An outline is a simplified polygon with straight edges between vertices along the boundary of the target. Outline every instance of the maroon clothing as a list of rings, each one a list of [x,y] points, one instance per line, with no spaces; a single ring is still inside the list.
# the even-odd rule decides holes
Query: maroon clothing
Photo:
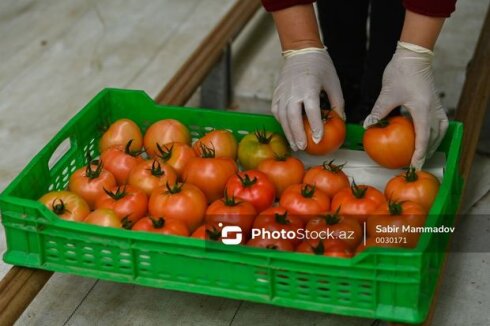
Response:
[[[419,14],[434,17],[449,17],[455,9],[456,0],[403,0],[403,3],[406,9]],[[262,3],[266,10],[270,12],[287,8],[296,5],[313,3],[316,0],[262,0]],[[345,0],[336,0],[339,1],[347,1]]]

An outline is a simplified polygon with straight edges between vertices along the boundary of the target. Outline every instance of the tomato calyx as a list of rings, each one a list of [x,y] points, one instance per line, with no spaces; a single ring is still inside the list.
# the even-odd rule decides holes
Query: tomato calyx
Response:
[[[95,179],[99,177],[103,169],[103,164],[101,160],[89,160],[89,162],[86,167],[85,174],[86,177],[92,180],[93,179]],[[97,167],[94,169],[92,169],[92,165],[94,165]]]
[[[306,184],[302,187],[301,191],[301,195],[305,198],[312,198],[316,190],[316,186],[314,185]]]
[[[324,161],[322,165],[324,170],[330,171],[330,172],[334,173],[338,173],[342,171],[346,163],[341,164],[339,165],[333,164],[335,160],[330,160],[332,161]]]
[[[160,229],[164,227],[166,222],[164,218],[163,217],[155,218],[154,218],[150,216],[148,217],[152,223],[152,226],[156,229]]]
[[[415,167],[410,166],[407,170],[404,176],[406,182],[414,182],[418,180],[418,175],[417,175]]]
[[[266,245],[265,248],[268,249],[274,250],[278,250],[278,246],[273,244],[268,244],[270,245]]]
[[[317,255],[323,255],[325,251],[325,249],[324,245],[322,241],[319,241],[318,245],[316,246],[312,246],[310,245],[312,249],[314,254]]]
[[[224,205],[228,207],[232,207],[236,206],[242,202],[237,200],[236,199],[234,195],[233,195],[230,197],[226,188],[225,187],[224,193],[224,197],[222,201],[223,201]]]
[[[121,224],[122,228],[127,230],[131,230],[135,222],[131,221],[129,218],[129,216],[124,216],[121,220]]]
[[[176,182],[175,184],[171,185],[170,184],[168,181],[166,184],[166,189],[167,189],[166,193],[173,194],[175,194],[180,193],[184,185],[184,182]]]
[[[53,201],[52,206],[52,211],[57,215],[61,215],[65,213],[66,212],[70,212],[66,207],[62,199],[58,198],[57,198]],[[59,201],[59,203],[56,202]]]
[[[403,202],[401,202],[389,201],[388,206],[389,211],[390,215],[395,216],[399,216],[402,214],[403,210],[402,206]]]
[[[203,143],[202,142],[199,144],[200,150],[200,154],[201,158],[215,158],[215,152],[216,152],[213,144],[211,142],[211,146],[207,146]]]
[[[142,152],[141,150],[136,150],[132,151],[131,148],[131,144],[132,144],[134,140],[132,139],[130,139],[126,145],[124,149],[125,154],[127,154],[133,157],[135,157],[139,156]]]
[[[156,144],[158,153],[155,155],[164,161],[165,162],[169,160],[172,156],[173,149],[174,145],[172,144],[171,146],[165,145],[163,145],[163,146],[157,143]]]
[[[165,171],[163,170],[162,170],[160,162],[156,161],[158,160],[153,160],[151,168],[147,170],[151,172],[151,176],[152,175],[156,177],[160,177],[165,175]]]
[[[111,191],[104,188],[104,192],[111,198],[117,201],[125,197],[127,193],[126,192],[126,187],[125,185],[123,186],[118,186],[116,190],[117,191],[111,192]]]
[[[283,162],[287,160],[290,156],[290,154],[288,153],[281,155],[282,154],[278,154],[274,152],[274,160],[277,161],[281,161]]]
[[[205,228],[206,235],[207,235],[209,239],[214,241],[218,241],[221,236],[221,231],[214,227],[212,227],[212,229]]]
[[[364,186],[359,186],[353,181],[351,186],[352,194],[353,194],[355,198],[360,199],[364,198],[368,188]]]
[[[323,218],[324,219],[326,224],[329,225],[334,225],[338,224],[341,220],[339,213],[341,207],[339,206],[335,212],[331,214],[330,213],[325,215]]]
[[[246,172],[243,177],[238,174],[237,175],[243,187],[250,187],[256,184],[258,179],[255,176],[252,180],[250,177]]]
[[[284,214],[276,213],[274,215],[275,222],[282,225],[288,225],[291,223],[289,219],[287,218],[288,216],[288,212],[286,211],[285,210]]]
[[[268,137],[267,134],[268,133],[265,128],[261,129],[263,130],[256,130],[255,135],[260,144],[269,144],[271,141],[274,135],[272,132]]]

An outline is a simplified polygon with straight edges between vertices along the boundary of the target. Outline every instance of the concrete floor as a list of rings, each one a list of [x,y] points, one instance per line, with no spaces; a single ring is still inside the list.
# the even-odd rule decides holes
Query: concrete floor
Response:
[[[106,0],[102,1],[24,0],[5,0],[0,3],[0,148],[0,190],[4,188],[28,161],[80,107],[99,90],[106,86],[143,89],[153,97],[182,64],[186,56],[234,1],[229,0],[185,1],[157,0],[133,1]],[[161,324],[163,319],[167,324],[238,325],[371,325],[369,320],[306,312],[238,301],[120,284],[60,274],[55,274],[18,321],[17,325],[126,325]],[[490,285],[488,274],[490,263],[488,236],[490,229],[490,158],[480,155],[475,162],[464,202],[466,213],[453,240],[454,252],[450,256],[433,325],[490,325],[489,302]],[[267,112],[281,61],[277,39],[269,16],[261,11],[233,45],[234,63],[235,107],[245,111]],[[471,56],[486,9],[489,4],[488,0],[458,1],[458,10],[446,24],[437,46],[434,64],[437,85],[446,95],[442,100],[449,109],[456,106],[464,76],[465,67]],[[5,244],[3,232],[0,227],[0,253],[4,252]],[[0,277],[11,267],[0,262]]]

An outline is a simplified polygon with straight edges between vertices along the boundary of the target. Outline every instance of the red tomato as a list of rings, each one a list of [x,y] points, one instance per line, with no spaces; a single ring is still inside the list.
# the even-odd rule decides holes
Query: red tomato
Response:
[[[256,169],[259,163],[263,160],[277,156],[286,156],[289,152],[289,148],[286,139],[280,135],[264,130],[258,130],[254,133],[250,133],[244,137],[243,137],[238,146],[238,158],[244,170]]]
[[[157,153],[155,156],[161,159],[165,163],[169,165],[176,171],[178,176],[182,176],[185,167],[190,160],[192,158],[196,157],[194,150],[188,145],[183,143],[176,142],[161,146],[157,144]]]
[[[276,196],[280,197],[283,192],[289,185],[301,183],[305,171],[303,163],[298,159],[294,157],[281,156],[277,156],[274,158],[269,158],[260,162],[257,168],[260,171],[266,174],[270,180],[274,183],[276,190]]]
[[[178,142],[190,145],[191,140],[191,136],[189,131],[183,124],[176,120],[172,119],[164,119],[156,122],[149,127],[144,136],[144,146],[146,151],[150,156],[154,156],[158,154],[158,150],[157,145],[166,145],[171,143]]]
[[[129,229],[137,221],[146,215],[147,211],[147,205],[148,199],[145,193],[141,190],[133,186],[127,185],[123,186],[118,186],[105,190],[105,194],[99,197],[96,202],[96,208],[108,208],[113,210],[119,218],[124,227]]]
[[[204,240],[208,240],[217,241],[221,240],[221,229],[218,227],[207,225],[206,224],[199,227],[192,233],[191,237],[200,239]]]
[[[425,225],[427,212],[423,206],[414,202],[407,201],[401,202],[391,202],[381,205],[367,220],[367,231],[369,236],[373,238],[378,238],[378,242],[386,242],[395,244],[401,247],[416,248],[420,234],[415,232],[404,232],[403,227],[421,227]]]
[[[185,166],[182,178],[187,182],[195,185],[203,191],[210,203],[222,197],[228,179],[238,172],[238,168],[234,160],[227,158],[217,158],[213,149],[208,148],[204,145],[201,146],[202,152],[202,157],[197,157],[191,158]]]
[[[104,193],[104,189],[110,189],[116,186],[116,180],[112,173],[102,168],[102,161],[95,160],[86,166],[77,170],[71,175],[68,186],[69,190],[83,198],[92,210],[95,206],[95,201]]]
[[[120,146],[124,146],[132,141],[129,149],[133,152],[141,151],[143,144],[143,137],[140,129],[137,124],[132,121],[128,119],[120,119],[111,124],[109,128],[105,132],[102,136],[99,145],[99,149],[101,153],[110,148],[111,147]]]
[[[365,222],[369,214],[375,211],[377,207],[385,202],[384,195],[374,187],[366,185],[357,185],[354,181],[350,188],[344,188],[335,195],[332,200],[332,210],[337,211],[337,210],[342,214],[357,219],[359,223]]]
[[[132,230],[137,231],[143,231],[163,234],[172,235],[189,236],[189,231],[186,224],[180,220],[172,219],[166,219],[162,217],[155,218],[148,216],[140,219],[133,225]]]
[[[255,220],[253,226],[254,229],[262,229],[266,230],[270,232],[284,232],[296,235],[292,240],[287,235],[283,238],[288,239],[295,247],[300,241],[300,232],[299,230],[304,228],[304,223],[302,219],[298,216],[294,215],[290,215],[286,209],[282,207],[272,207],[262,212]]]
[[[339,239],[348,244],[349,248],[353,250],[358,246],[362,239],[363,231],[357,221],[351,218],[340,215],[336,212],[311,219],[306,226],[306,230],[310,232],[324,232],[328,239]],[[306,239],[312,246],[317,246],[320,239]]]
[[[339,191],[343,188],[350,187],[348,176],[342,171],[344,164],[338,165],[333,164],[333,160],[329,162],[325,161],[322,166],[316,166],[311,168],[307,170],[302,183],[306,183],[314,185],[320,190],[327,194],[331,199]]]
[[[237,154],[237,150],[238,146],[237,141],[234,136],[230,131],[226,130],[213,130],[205,135],[193,144],[193,148],[197,156],[202,156],[202,144],[208,148],[212,148],[215,152],[215,157],[220,158],[229,158],[236,161]]]
[[[334,152],[341,147],[345,139],[346,131],[345,121],[334,111],[330,109],[322,109],[321,112],[322,122],[323,120],[324,131],[322,139],[318,143],[314,143],[311,127],[306,116],[303,117],[303,123],[306,135],[307,143],[305,151],[310,154],[315,155],[323,155]]]
[[[62,219],[72,221],[83,221],[90,212],[90,209],[87,203],[79,196],[71,192],[67,191],[52,191],[42,196],[39,200],[42,203]]]
[[[100,208],[102,209],[97,209],[92,212],[85,218],[83,222],[86,223],[100,226],[107,227],[121,228],[122,226],[121,221],[113,210],[105,208]]]
[[[300,216],[306,224],[311,218],[313,218],[320,214],[323,214],[329,211],[330,207],[330,199],[326,194],[312,185],[308,184],[298,184],[290,186],[285,190],[280,199],[280,205],[288,210],[289,213]]]
[[[140,163],[131,170],[128,179],[128,184],[136,187],[144,191],[149,196],[156,187],[163,186],[167,184],[173,185],[177,180],[177,174],[173,168],[169,164],[162,163],[158,160],[148,160]]]
[[[415,149],[415,133],[412,121],[408,118],[401,116],[395,116],[380,121],[376,124],[369,127],[365,132],[363,138],[363,143],[366,153],[375,161],[382,166],[388,168],[400,168],[409,166]]]
[[[191,184],[177,183],[171,186],[168,184],[165,186],[157,187],[150,196],[149,205],[149,213],[153,216],[163,216],[167,218],[173,218],[183,221],[188,227],[190,232],[193,232],[203,221],[207,205],[207,201],[203,192],[197,187]]]
[[[294,251],[294,247],[292,243],[290,241],[283,239],[261,238],[257,237],[252,239],[247,242],[247,246],[262,248],[281,251]]]
[[[257,213],[254,207],[251,203],[233,198],[234,197],[228,197],[225,193],[225,198],[214,201],[207,209],[206,212],[205,221],[206,225],[218,225],[219,227],[228,226],[239,226],[242,230],[245,239],[247,239]]]
[[[409,168],[406,173],[398,175],[391,179],[389,181],[385,187],[385,195],[389,200],[398,201],[403,201],[407,200],[415,202],[423,206],[428,211],[429,211],[437,195],[440,184],[438,179],[430,173],[425,171],[417,171],[413,168]]]
[[[316,246],[312,246],[309,242],[305,241],[303,242],[297,247],[296,252],[319,255],[334,257],[345,258],[351,258],[353,255],[353,253],[349,247],[344,241],[337,239],[333,239],[329,240],[319,241]]]
[[[250,171],[240,172],[230,178],[227,183],[225,188],[229,197],[233,197],[250,202],[256,209],[258,214],[273,204],[275,197],[275,188],[273,183],[268,179],[267,175],[262,172],[255,170],[248,170]]]
[[[140,152],[130,152],[130,146],[133,140],[130,140],[125,148],[119,147],[113,147],[106,150],[101,154],[101,160],[103,164],[105,169],[111,172],[115,177],[118,184],[123,185],[127,183],[130,171],[140,163],[144,162],[144,159],[140,156]]]

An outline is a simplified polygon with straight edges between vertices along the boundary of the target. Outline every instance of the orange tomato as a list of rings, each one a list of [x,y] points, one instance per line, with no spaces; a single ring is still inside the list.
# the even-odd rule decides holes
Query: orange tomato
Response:
[[[202,156],[202,145],[215,151],[215,158],[229,158],[236,161],[237,155],[238,145],[237,141],[234,136],[230,131],[226,130],[213,130],[202,137],[193,144],[193,148],[197,156]]]
[[[130,171],[136,166],[145,160],[140,156],[140,151],[134,152],[130,151],[132,140],[130,140],[127,144],[125,148],[119,146],[110,148],[106,150],[102,153],[100,158],[103,164],[104,168],[113,174],[116,180],[119,185],[123,185],[127,183]]]
[[[163,146],[157,145],[157,154],[154,156],[159,158],[162,162],[171,166],[176,172],[178,176],[182,176],[184,169],[186,165],[190,160],[192,158],[196,157],[194,150],[188,145],[184,143],[178,142],[173,142]]]
[[[276,190],[276,196],[278,199],[286,188],[291,185],[301,183],[305,171],[303,163],[297,158],[289,156],[277,156],[275,157],[266,159],[260,162],[257,169],[267,175],[270,181],[272,181]]]
[[[311,168],[307,170],[302,182],[314,185],[319,189],[325,193],[332,199],[336,193],[342,189],[350,186],[348,177],[342,170],[344,164],[338,165],[333,164],[333,160],[329,162],[325,161],[322,166],[316,166]]]
[[[306,224],[311,218],[315,217],[319,214],[322,214],[328,212],[330,208],[330,199],[326,194],[312,185],[308,184],[295,184],[286,188],[280,199],[280,206],[286,208],[290,214],[297,215],[301,217]]]
[[[124,146],[131,141],[131,144],[129,149],[133,152],[141,150],[143,145],[143,137],[140,129],[137,124],[132,121],[128,119],[120,119],[111,124],[109,128],[105,131],[100,140],[99,145],[99,149],[101,153],[111,147],[118,146]]]
[[[87,203],[79,196],[74,193],[67,191],[52,191],[42,196],[39,200],[42,203],[59,217],[62,219],[72,221],[83,221],[90,212],[90,209]]]
[[[172,185],[177,181],[177,174],[171,166],[154,159],[141,162],[130,171],[128,179],[128,184],[136,187],[144,191],[149,196],[156,187],[163,186],[168,183]]]
[[[113,210],[105,208],[101,208],[93,211],[85,218],[83,222],[86,223],[100,226],[107,227],[121,228],[122,226],[121,221]]]
[[[172,119],[164,119],[156,122],[149,127],[146,132],[144,136],[144,146],[147,153],[152,157],[158,154],[158,149],[157,145],[163,146],[171,143],[178,142],[190,145],[191,141],[191,136],[189,130],[180,122],[176,120]]]
[[[143,231],[162,234],[171,235],[189,236],[189,231],[187,225],[182,221],[174,219],[168,219],[161,217],[155,218],[148,216],[142,218],[135,223],[132,228],[133,231]]]
[[[363,143],[366,153],[375,161],[382,166],[388,168],[400,168],[409,166],[415,149],[415,133],[412,121],[408,118],[401,116],[395,116],[383,120],[369,127],[365,132],[363,138]]]

